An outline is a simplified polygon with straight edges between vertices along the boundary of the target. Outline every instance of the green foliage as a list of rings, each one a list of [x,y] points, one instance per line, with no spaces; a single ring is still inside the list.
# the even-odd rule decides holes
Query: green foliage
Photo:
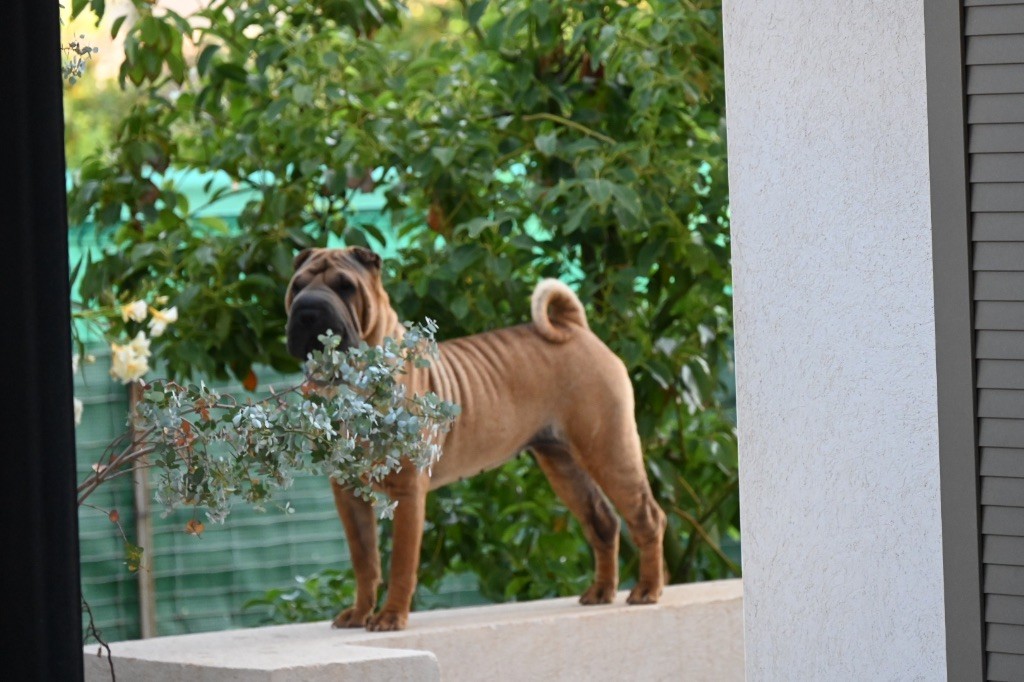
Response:
[[[338,613],[338,604],[349,603],[354,597],[355,583],[347,573],[337,569],[325,569],[306,576],[296,576],[296,587],[272,589],[260,596],[247,601],[242,607],[247,610],[263,611],[263,622],[275,624],[307,622],[332,619]]]
[[[83,164],[69,198],[74,223],[90,217],[109,232],[113,247],[86,267],[81,289],[87,304],[129,300],[137,290],[169,296],[183,316],[153,347],[175,375],[246,376],[253,363],[293,367],[283,348],[283,299],[293,251],[333,240],[382,247],[399,255],[386,263],[387,286],[403,318],[434,318],[447,338],[527,320],[529,291],[541,276],[561,277],[579,289],[593,329],[623,358],[634,380],[639,425],[657,498],[670,516],[666,555],[673,582],[728,576],[739,570],[719,547],[738,532],[735,430],[723,381],[731,375],[731,303],[720,8],[706,0],[634,4],[600,0],[479,0],[431,12],[426,26],[401,16],[392,4],[342,0],[313,4],[275,0],[215,1],[193,18],[154,12],[147,2],[136,0],[140,20],[125,27],[126,57],[120,77],[141,95],[126,111],[110,149]],[[493,599],[576,593],[591,559],[577,527],[529,460],[516,460],[489,475],[432,494],[422,576],[429,587],[448,569],[473,570]],[[160,176],[171,165],[221,173],[243,191],[255,191],[235,227],[207,220]],[[383,190],[394,231],[384,233],[349,210],[354,196]],[[624,549],[627,578],[632,551]]]
[[[78,168],[85,159],[103,149],[109,147],[113,138],[116,120],[131,98],[131,94],[111,85],[101,83],[93,78],[84,78],[73,86],[65,89],[64,96],[65,142],[66,164],[69,169]]]
[[[580,594],[588,587],[593,577],[593,563],[585,544],[581,545],[579,526],[568,510],[554,498],[546,479],[530,455],[522,455],[504,466],[465,482],[452,485],[432,493],[429,503],[420,582],[428,588],[437,588],[446,572],[471,572],[477,575],[480,592],[493,601],[519,600]],[[632,555],[626,550],[627,568]]]

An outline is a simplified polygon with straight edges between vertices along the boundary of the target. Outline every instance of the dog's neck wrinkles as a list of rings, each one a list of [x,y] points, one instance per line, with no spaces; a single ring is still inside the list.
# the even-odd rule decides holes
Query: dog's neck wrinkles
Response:
[[[384,306],[367,306],[368,313],[364,328],[363,337],[367,344],[372,346],[381,345],[387,336],[399,342],[404,338],[405,329],[398,319],[398,315],[388,303],[385,293]]]

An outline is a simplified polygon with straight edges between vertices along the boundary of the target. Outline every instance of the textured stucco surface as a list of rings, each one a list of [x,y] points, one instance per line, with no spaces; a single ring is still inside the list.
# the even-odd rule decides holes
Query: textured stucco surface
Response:
[[[801,0],[726,0],[725,36],[731,203],[733,213],[736,340],[747,679],[754,680],[943,680],[945,669],[924,38],[923,0],[894,0],[848,3]]]

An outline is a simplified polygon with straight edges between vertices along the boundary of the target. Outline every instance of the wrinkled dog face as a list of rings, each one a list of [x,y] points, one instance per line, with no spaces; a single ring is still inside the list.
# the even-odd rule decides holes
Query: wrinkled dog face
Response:
[[[311,351],[323,348],[317,337],[330,330],[342,339],[341,348],[345,349],[355,346],[364,338],[367,322],[373,302],[372,295],[380,286],[380,256],[367,249],[356,246],[345,249],[306,249],[295,258],[295,271],[288,288],[285,303],[288,312],[287,333],[287,348],[290,354],[299,359],[305,359]]]

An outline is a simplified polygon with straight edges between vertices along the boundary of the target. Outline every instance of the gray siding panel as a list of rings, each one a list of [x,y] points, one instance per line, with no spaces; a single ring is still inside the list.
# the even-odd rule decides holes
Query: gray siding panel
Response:
[[[1019,33],[1024,33],[1024,5],[1017,4],[1013,5],[972,6],[968,7],[965,14],[965,35],[969,36],[982,35],[1001,35]]]
[[[977,332],[976,343],[976,357],[982,359],[1024,360],[1024,332],[1018,331],[1000,331],[985,330]],[[986,416],[997,416],[995,415],[982,415]]]
[[[940,458],[943,462],[943,544],[963,550],[965,562],[956,562],[945,550],[948,679],[1024,680],[1024,0],[961,0],[957,2],[925,3],[926,47],[929,63],[929,123],[940,122],[943,136],[930,134],[932,153],[932,193],[960,193],[966,188],[967,205],[933,200],[934,255],[936,281],[958,282],[958,288],[936,285],[936,330],[941,408],[945,390],[954,391],[963,411],[940,412]],[[967,367],[943,361],[942,350],[971,361]],[[955,323],[970,333],[967,343],[942,323]],[[942,249],[959,250],[968,260],[967,266]],[[941,429],[941,423],[952,420],[957,433]],[[967,285],[959,279],[965,266],[971,271]],[[956,111],[960,120],[947,119],[941,111]],[[982,659],[974,657],[980,649],[988,652]],[[963,169],[962,153],[966,150],[967,167]],[[957,235],[967,237],[966,250]]]
[[[999,564],[1013,566],[1024,566],[1024,538],[1012,536],[990,535],[985,535],[983,539],[983,561],[987,564]]]
[[[1018,64],[995,64],[991,65],[968,66],[968,94],[1011,94],[1024,93],[1024,76]]]
[[[972,240],[976,242],[991,241],[1019,241],[1024,242],[1024,212],[1020,213],[997,213],[993,214],[975,213],[972,220]]]
[[[1024,62],[1024,34],[1007,35],[979,36],[971,39],[968,43],[966,55],[966,64],[971,65],[1012,64]]]
[[[1024,449],[1004,448],[982,448],[980,470],[981,476],[1020,477],[1024,477]]]
[[[987,595],[986,600],[986,622],[1019,625],[1024,625],[1024,597],[1005,595]]]
[[[1024,123],[1001,123],[997,124],[971,124],[969,132],[969,152],[974,153],[1011,153],[1024,152]]]
[[[975,329],[982,330],[1024,331],[1024,302],[1018,301],[981,301],[976,304],[975,313]]]
[[[977,271],[1008,271],[1019,272],[1024,270],[1024,242],[1001,242],[997,243],[981,242],[975,242],[973,268]]]
[[[1015,389],[1024,390],[1024,362],[1020,361],[998,360],[979,360],[977,364],[977,388]]]
[[[970,179],[974,183],[991,183],[1024,182],[1024,153],[990,153],[972,155]]]
[[[984,447],[1024,448],[1024,419],[980,418],[979,445]],[[981,483],[984,491],[985,480]],[[1024,499],[1019,503],[1024,504]]]
[[[987,658],[987,678],[993,682],[1024,682],[1024,656],[1018,655],[995,653],[990,653]]]
[[[975,274],[974,285],[974,301],[1019,301],[1024,300],[1024,272],[979,272]]]
[[[1004,594],[1024,596],[1024,566],[992,565],[987,565],[984,569],[984,591],[989,594]]]
[[[1004,506],[1011,507],[1024,506],[1024,479],[1018,478],[983,476],[982,481],[982,494],[981,499],[982,505]],[[1004,533],[1002,534],[1024,537],[1024,527],[1017,533]]]
[[[1024,211],[1024,184],[1020,183],[1000,182],[1002,183],[975,183],[972,187],[971,197],[972,209],[975,213],[990,212],[1017,212]]]
[[[980,389],[978,393],[978,415],[981,417],[1017,420],[1024,416],[1024,391],[1016,390]]]
[[[992,95],[977,95],[971,96],[968,107],[968,123],[972,124],[991,123],[1017,123],[1024,122],[1024,94],[996,94]]]
[[[1024,153],[987,153],[972,155],[970,179],[972,183],[991,183],[1024,182]]]
[[[984,508],[982,529],[984,533],[995,535],[1003,535],[1019,537],[1024,533],[1024,508],[1016,507],[993,506],[989,505]],[[1024,612],[1020,615],[1024,618]]]
[[[1000,624],[989,624],[986,628],[986,650],[990,652],[1006,653],[1024,655],[1024,626]]]

